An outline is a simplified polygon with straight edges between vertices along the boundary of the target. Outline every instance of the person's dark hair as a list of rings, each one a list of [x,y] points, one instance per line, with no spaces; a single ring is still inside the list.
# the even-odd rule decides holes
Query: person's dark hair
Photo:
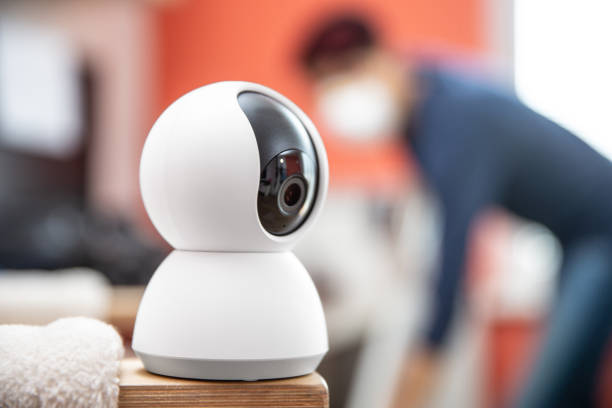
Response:
[[[348,59],[357,52],[369,49],[376,45],[377,40],[373,31],[367,22],[363,19],[357,16],[349,15],[344,15],[329,20],[314,31],[307,41],[300,56],[301,65],[310,73],[314,73],[320,61],[338,60],[339,61]]]

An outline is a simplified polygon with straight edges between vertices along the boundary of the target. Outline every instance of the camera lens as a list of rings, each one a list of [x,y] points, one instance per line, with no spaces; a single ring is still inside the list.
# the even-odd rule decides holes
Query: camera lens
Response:
[[[260,222],[267,232],[276,235],[286,235],[296,230],[308,216],[312,208],[316,194],[317,182],[317,174],[316,161],[303,152],[296,149],[290,149],[280,153],[267,163],[261,172],[257,203],[257,208]]]
[[[290,215],[297,214],[301,208],[306,196],[306,184],[304,179],[299,176],[293,176],[288,178],[282,183],[278,196],[278,205],[282,213],[286,215]]]
[[[301,189],[299,185],[294,183],[295,184],[292,184],[285,190],[284,199],[286,205],[291,207],[296,205],[299,201],[301,194],[302,194]]]

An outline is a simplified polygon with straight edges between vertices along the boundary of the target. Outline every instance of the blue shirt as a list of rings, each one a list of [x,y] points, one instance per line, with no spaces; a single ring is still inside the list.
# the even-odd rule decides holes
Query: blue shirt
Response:
[[[550,229],[565,247],[587,235],[604,235],[612,237],[612,163],[570,132],[528,108],[514,96],[477,81],[448,73],[436,68],[423,68],[418,75],[423,92],[406,128],[406,136],[427,183],[439,199],[443,215],[443,230],[440,265],[434,288],[433,318],[427,332],[427,343],[434,348],[443,343],[449,328],[457,295],[463,283],[467,233],[475,218],[484,210],[492,206],[501,207],[519,216],[542,224]]]

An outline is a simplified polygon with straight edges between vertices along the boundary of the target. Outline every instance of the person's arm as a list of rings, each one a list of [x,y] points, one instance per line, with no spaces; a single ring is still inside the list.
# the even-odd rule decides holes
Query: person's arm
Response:
[[[461,293],[464,279],[467,247],[471,228],[476,218],[493,203],[493,192],[496,188],[495,169],[486,165],[486,161],[474,157],[461,164],[452,167],[438,184],[437,188],[442,209],[443,227],[438,270],[433,283],[432,300],[429,320],[425,335],[425,347],[432,351],[436,351],[443,346],[448,336],[455,310],[455,306]]]
[[[495,194],[499,187],[501,163],[484,134],[478,135],[474,129],[469,137],[460,137],[461,141],[454,146],[447,145],[438,151],[432,166],[424,170],[429,183],[440,202],[443,220],[443,227],[438,269],[433,282],[430,313],[421,347],[406,358],[396,391],[394,407],[407,407],[420,406],[428,398],[437,379],[439,368],[439,352],[444,345],[448,336],[455,311],[455,306],[464,282],[466,255],[470,230],[476,218],[495,201]],[[442,129],[451,134],[454,129]]]

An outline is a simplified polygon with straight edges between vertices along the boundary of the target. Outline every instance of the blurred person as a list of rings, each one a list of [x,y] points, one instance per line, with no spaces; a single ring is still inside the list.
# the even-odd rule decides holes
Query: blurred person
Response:
[[[331,131],[365,142],[400,135],[410,153],[414,156],[426,183],[439,200],[443,218],[443,231],[439,272],[433,285],[431,315],[419,351],[408,357],[398,388],[397,402],[408,406],[421,404],[435,385],[441,350],[445,344],[464,282],[466,251],[469,232],[476,218],[491,207],[497,207],[546,226],[559,239],[564,253],[558,297],[551,313],[546,334],[523,387],[510,405],[520,407],[593,406],[597,374],[612,326],[612,163],[570,132],[528,108],[512,95],[488,84],[434,64],[398,56],[382,46],[369,22],[358,16],[345,15],[330,19],[310,36],[300,55],[300,63],[313,80],[320,113]]]

